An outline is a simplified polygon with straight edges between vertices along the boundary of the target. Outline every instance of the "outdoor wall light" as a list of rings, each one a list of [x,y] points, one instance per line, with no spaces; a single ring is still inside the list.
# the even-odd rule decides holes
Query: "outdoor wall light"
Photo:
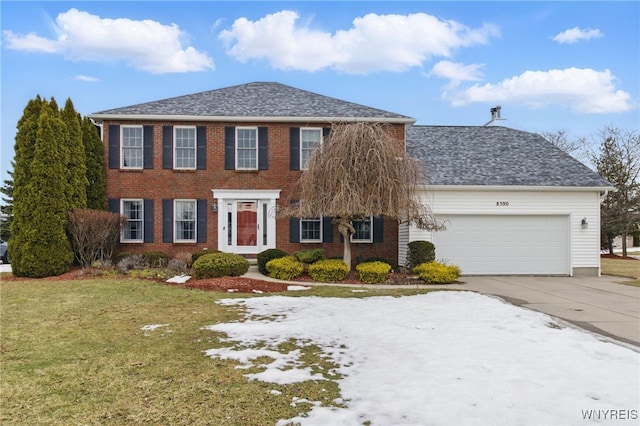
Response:
[[[218,210],[218,204],[216,199],[214,199],[212,205],[212,212],[217,212]]]
[[[588,223],[586,217],[582,219],[581,224],[582,229],[587,229],[588,227]]]

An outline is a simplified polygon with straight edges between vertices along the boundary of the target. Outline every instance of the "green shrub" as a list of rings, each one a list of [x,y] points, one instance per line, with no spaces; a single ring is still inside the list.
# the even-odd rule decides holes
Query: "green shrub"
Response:
[[[270,260],[266,264],[266,268],[269,276],[277,279],[288,280],[292,280],[300,276],[304,271],[303,265],[293,256],[285,256]]]
[[[202,255],[194,262],[192,267],[195,278],[199,279],[208,278],[214,278],[226,276],[240,276],[245,274],[248,270],[250,265],[247,259],[239,255],[219,252],[215,253],[210,253]]]
[[[364,260],[362,263],[377,262],[382,262],[387,264],[393,267],[393,265],[391,262],[384,258],[377,256],[373,256]]]
[[[414,272],[419,271],[418,275],[425,283],[432,284],[447,284],[455,282],[460,274],[460,268],[456,265],[448,265],[435,261],[418,265],[414,268]]]
[[[169,260],[169,256],[165,253],[161,251],[151,251],[142,254],[142,257],[149,267],[154,268],[159,268],[163,267],[167,264]]]
[[[349,269],[347,265],[343,260],[335,259],[324,259],[326,260],[321,260],[314,263],[309,266],[308,271],[309,275],[316,281],[321,282],[334,282],[343,280],[349,274]]]
[[[260,272],[265,275],[268,275],[268,270],[267,272],[266,264],[271,260],[283,257],[288,256],[288,253],[280,249],[272,248],[273,249],[268,249],[258,253],[257,258],[258,267]]]
[[[388,263],[379,261],[372,261],[358,264],[356,267],[360,281],[367,284],[372,284],[384,282],[386,280],[391,269],[391,267]]]
[[[136,253],[130,252],[121,252],[116,255],[115,263],[117,264],[124,259],[135,254]]]
[[[311,249],[298,251],[294,253],[294,257],[300,262],[308,264],[312,264],[320,260],[325,260],[324,249],[320,248],[318,249]]]
[[[431,242],[420,240],[408,243],[407,262],[407,267],[412,268],[423,263],[427,263],[435,260],[435,246]]]
[[[192,266],[198,258],[204,255],[209,254],[222,253],[218,250],[212,250],[204,249],[193,253],[191,257]]]

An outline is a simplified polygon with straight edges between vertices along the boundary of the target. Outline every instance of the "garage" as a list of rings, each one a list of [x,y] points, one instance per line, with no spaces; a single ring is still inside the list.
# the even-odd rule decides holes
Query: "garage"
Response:
[[[436,248],[436,256],[438,260],[456,264],[460,267],[463,275],[569,275],[569,217],[564,215],[449,215],[437,217],[446,224],[447,230],[433,233],[433,242]]]

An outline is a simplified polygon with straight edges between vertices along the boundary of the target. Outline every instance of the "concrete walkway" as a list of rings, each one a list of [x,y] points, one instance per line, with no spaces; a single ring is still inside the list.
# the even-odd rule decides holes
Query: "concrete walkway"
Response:
[[[605,276],[597,278],[575,277],[497,276],[464,276],[459,279],[465,283],[444,286],[420,285],[419,288],[441,288],[472,291],[499,297],[512,304],[547,314],[566,321],[585,329],[618,341],[633,345],[640,350],[640,287],[619,284],[627,279],[619,277]],[[378,285],[364,286],[358,285],[359,288],[416,288],[416,286],[388,286]],[[250,271],[245,277],[266,280],[272,280],[256,271]],[[289,282],[289,283],[309,286],[314,284],[306,282]],[[343,284],[321,284],[328,285],[351,286]]]

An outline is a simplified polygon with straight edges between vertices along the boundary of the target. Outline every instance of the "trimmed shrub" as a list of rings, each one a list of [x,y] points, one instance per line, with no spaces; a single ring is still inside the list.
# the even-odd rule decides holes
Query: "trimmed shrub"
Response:
[[[371,262],[366,262],[358,264],[356,267],[360,281],[367,284],[372,284],[384,282],[386,280],[391,269],[391,267],[388,263],[379,261],[373,261]]]
[[[198,260],[198,258],[204,255],[209,254],[222,253],[218,250],[212,250],[204,249],[196,252],[191,255],[191,259],[192,265]]]
[[[170,272],[173,273],[184,273],[188,270],[188,266],[186,262],[180,259],[176,258],[168,261],[166,269]]]
[[[293,256],[285,256],[283,257],[279,257],[271,260],[266,263],[266,269],[269,276],[277,279],[288,280],[292,280],[302,275],[304,268],[302,264]]]
[[[259,271],[264,275],[268,275],[267,266],[266,268],[267,263],[271,260],[288,256],[288,253],[280,249],[272,248],[273,249],[268,249],[261,252],[257,254],[257,260]]]
[[[156,268],[161,268],[168,264],[169,258],[167,254],[161,251],[151,251],[142,254],[142,257],[149,267]]]
[[[343,260],[335,259],[324,259],[316,262],[310,265],[308,269],[309,276],[319,282],[334,282],[343,280],[349,274],[349,269],[347,265]]]
[[[194,262],[192,267],[195,278],[199,279],[210,278],[214,278],[226,276],[240,276],[245,274],[248,270],[250,266],[249,261],[243,257],[235,254],[219,252],[215,253],[210,253],[202,255]]]
[[[130,252],[120,252],[114,257],[116,257],[115,260],[116,266],[121,261],[126,258],[130,256],[132,256],[136,253]]]
[[[186,268],[190,268],[191,267],[193,262],[191,253],[185,251],[181,251],[176,254],[173,260],[176,260],[181,262],[184,263],[184,264]]]
[[[408,244],[407,261],[407,265],[410,269],[420,264],[425,263],[431,262],[435,260],[435,246],[431,242],[421,240],[409,242]]]
[[[418,265],[414,268],[414,272],[417,272],[418,276],[426,283],[431,284],[447,284],[455,282],[460,274],[460,268],[456,265],[448,265],[435,261]]]
[[[129,254],[118,261],[117,265],[117,269],[121,272],[125,274],[132,270],[141,270],[146,267],[146,263],[141,255],[137,254]]]
[[[364,260],[362,263],[377,262],[382,262],[387,264],[393,267],[393,265],[391,262],[384,258],[377,256],[373,256]]]
[[[298,251],[294,253],[294,257],[300,262],[308,264],[312,264],[320,260],[325,260],[324,249],[320,248],[318,249],[311,249]]]

